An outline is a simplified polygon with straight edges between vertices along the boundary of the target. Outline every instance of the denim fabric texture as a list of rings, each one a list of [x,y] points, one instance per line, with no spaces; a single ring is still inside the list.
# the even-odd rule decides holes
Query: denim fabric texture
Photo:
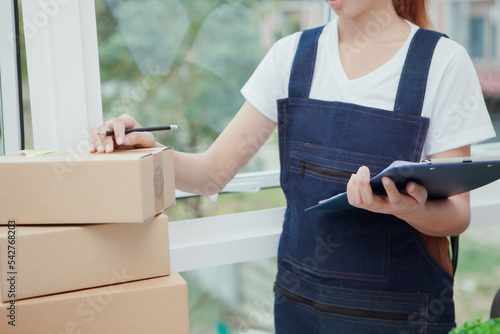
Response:
[[[349,176],[365,164],[375,175],[395,160],[419,161],[430,119],[420,117],[430,63],[436,43],[442,35],[432,31],[419,29],[412,40],[401,77],[394,110],[383,110],[352,104],[308,99],[314,71],[318,39],[324,27],[303,31],[292,67],[288,98],[278,101],[278,123],[281,165],[281,184],[287,199],[287,208],[278,253],[278,272],[275,295],[275,333],[447,333],[454,325],[453,279],[430,254],[417,231],[407,223],[390,215],[377,214],[362,210],[334,211],[303,211],[321,200],[345,191]]]

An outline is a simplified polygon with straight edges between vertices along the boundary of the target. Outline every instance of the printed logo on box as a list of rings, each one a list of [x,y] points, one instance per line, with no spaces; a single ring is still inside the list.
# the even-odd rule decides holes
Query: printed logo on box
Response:
[[[154,177],[154,181],[155,195],[157,199],[161,199],[163,197],[164,185],[164,179],[163,170],[161,165],[158,165],[155,169]]]

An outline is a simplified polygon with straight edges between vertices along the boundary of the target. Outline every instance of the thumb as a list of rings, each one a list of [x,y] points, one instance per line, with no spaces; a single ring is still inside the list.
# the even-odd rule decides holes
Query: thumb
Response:
[[[422,205],[426,202],[428,194],[426,188],[421,185],[418,184],[414,182],[409,182],[406,187],[406,190],[408,194],[409,195],[415,199],[420,205]]]

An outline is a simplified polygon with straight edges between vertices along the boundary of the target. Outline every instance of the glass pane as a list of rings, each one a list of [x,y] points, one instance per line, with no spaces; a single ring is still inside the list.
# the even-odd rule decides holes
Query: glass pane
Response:
[[[218,195],[216,199],[205,197],[196,197],[177,199],[176,205],[172,209],[168,210],[168,214],[170,221],[181,220],[220,215],[231,213],[245,212],[255,210],[261,210],[286,206],[286,200],[281,188],[273,188],[261,190],[257,192],[243,193],[228,193]]]
[[[230,333],[237,334],[250,333],[269,334],[274,333],[274,322],[273,307],[274,303],[273,284],[275,280],[277,263],[275,258],[255,261],[237,264],[197,270],[180,273],[189,285],[190,324],[190,334],[209,334]]]
[[[21,1],[18,1],[19,19],[20,50],[21,72],[21,78],[22,98],[23,110],[24,132],[25,149],[33,149],[34,147],[32,125],[31,112],[30,97],[28,77],[26,54],[26,47],[24,35],[24,29],[22,9]]]
[[[499,15],[492,15],[500,5],[499,1],[471,1],[439,0],[434,3],[434,9],[439,9],[436,26],[441,27],[447,27],[448,31],[444,31],[454,40],[466,47],[473,61],[481,83],[487,107],[497,133],[500,134],[500,60],[498,52],[498,30],[500,19]],[[482,155],[496,155],[500,154],[499,136],[486,142],[487,145],[477,145],[483,147],[474,147],[475,152]]]
[[[500,20],[498,21],[494,21],[492,27],[493,28],[492,35],[492,53],[493,51],[492,57],[494,61],[498,61],[499,59],[498,47],[499,47],[498,41],[499,35]]]
[[[489,319],[492,302],[493,298],[500,287],[498,283],[498,278],[500,274],[500,245],[498,242],[498,235],[500,235],[500,224],[494,224],[469,228],[460,238],[460,247],[459,262],[455,279],[455,293],[456,319],[457,325],[462,326],[466,321],[470,321],[477,317],[481,316],[484,321]]]
[[[159,1],[95,0],[96,8],[102,95],[105,120],[129,112],[144,126],[179,124],[177,132],[154,133],[158,141],[185,152],[200,152],[208,147],[245,102],[239,91],[276,40],[297,31],[323,24],[324,3],[320,1],[248,0],[205,0],[196,2],[184,0]],[[272,286],[276,272],[276,263],[274,259],[181,273],[189,283],[190,320],[191,333],[251,333],[252,328],[261,333],[273,333]],[[223,194],[215,201],[205,197],[178,200],[174,209],[168,212],[171,221],[182,219],[283,206],[285,202],[281,189],[270,189],[251,194]],[[279,168],[277,136],[273,136],[244,171],[274,170]]]
[[[18,39],[20,53],[21,71],[21,87],[24,130],[24,135],[25,149],[33,149],[34,145],[33,141],[33,137],[31,117],[30,96],[28,78],[26,56],[26,48],[24,36],[24,27],[23,22],[21,1],[18,2],[19,22],[19,34]],[[0,129],[0,144],[2,139],[1,126]],[[14,35],[8,37],[14,42]],[[3,145],[0,145],[0,150],[3,150]],[[2,120],[0,116],[0,125]],[[13,83],[7,83],[9,84],[16,85]],[[0,102],[0,110],[2,106]],[[18,87],[11,87],[16,89]],[[0,151],[1,154],[4,151]]]
[[[28,84],[26,58],[26,53],[24,39],[24,33],[20,1],[18,6],[20,23],[19,24],[19,35],[17,36],[18,40],[16,41],[15,34],[11,31],[8,35],[8,40],[12,43],[19,42],[21,57],[21,71],[22,75],[21,79],[22,83],[23,107],[24,115],[23,114],[24,126],[24,134],[25,148],[33,148],[33,140],[31,122],[30,101],[29,97]],[[17,87],[10,75],[8,79],[4,78],[3,85],[8,85],[9,91],[17,91]],[[3,140],[4,133],[2,133],[2,121],[2,116],[0,119],[0,154],[5,154],[4,149]],[[10,113],[15,112],[16,115],[8,115],[17,118],[17,110],[4,110]],[[0,97],[0,117],[3,105],[1,102],[1,95]],[[13,64],[13,71],[15,71],[15,67]],[[13,95],[8,97],[13,98]]]
[[[104,120],[125,113],[132,114],[144,127],[166,124],[179,124],[179,131],[154,134],[161,144],[174,146],[178,150],[188,152],[201,152],[208,147],[232,118],[244,101],[240,90],[275,41],[296,31],[323,24],[324,3],[320,1],[248,0],[207,0],[195,2],[184,0],[161,1],[157,0],[136,1],[114,0],[96,0],[96,10]],[[177,201],[176,208],[168,214],[177,219],[185,219],[230,212],[221,205],[206,198],[191,198]],[[276,132],[243,171],[279,170],[278,142]],[[234,209],[239,206],[226,203],[256,203],[244,208],[249,210],[260,209],[261,201],[252,201],[252,194],[240,195],[225,195],[220,197],[228,207]],[[284,203],[280,192],[271,203]]]
[[[155,133],[157,140],[184,152],[199,152],[207,148],[232,118],[244,101],[239,91],[273,43],[279,38],[301,29],[322,24],[324,7],[322,1],[244,0],[208,0],[195,2],[183,0],[161,1],[157,0],[135,1],[113,0],[97,0],[96,5],[103,106],[105,120],[126,113],[132,114],[143,126],[167,124],[179,124],[179,130],[171,133]],[[279,169],[276,137],[274,137],[244,171]]]
[[[469,21],[469,38],[468,49],[472,58],[482,58],[486,55],[484,54],[485,46],[485,19],[481,17],[482,18],[471,18]]]

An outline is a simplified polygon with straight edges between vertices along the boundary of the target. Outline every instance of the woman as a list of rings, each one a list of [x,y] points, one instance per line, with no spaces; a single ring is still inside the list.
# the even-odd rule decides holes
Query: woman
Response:
[[[207,195],[225,186],[213,181],[213,175],[226,174],[228,181],[249,161],[277,125],[280,139],[281,181],[287,200],[287,209],[278,254],[278,274],[276,284],[275,322],[277,333],[446,333],[454,327],[453,276],[446,236],[460,235],[470,222],[469,195],[463,194],[440,200],[426,200],[426,189],[412,182],[400,193],[390,179],[383,180],[388,196],[374,195],[369,184],[370,174],[377,174],[394,160],[420,161],[424,159],[469,156],[471,144],[494,136],[473,66],[465,50],[439,33],[421,29],[415,24],[428,25],[425,1],[359,0],[327,1],[339,17],[325,26],[286,37],[275,44],[241,91],[247,100],[233,120],[209,149],[201,154],[175,153],[176,185],[181,190]],[[124,129],[141,126],[127,114],[92,130],[91,152],[111,152],[116,145],[147,147],[157,145],[151,133],[132,133],[125,136]],[[347,191],[350,203],[359,209],[343,211],[305,212],[305,208],[342,191]],[[115,129],[115,139],[98,137],[97,131]]]

